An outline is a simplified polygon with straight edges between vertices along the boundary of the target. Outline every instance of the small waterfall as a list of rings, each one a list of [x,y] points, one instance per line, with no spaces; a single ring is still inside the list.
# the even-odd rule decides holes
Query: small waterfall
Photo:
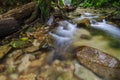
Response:
[[[90,13],[86,12],[88,13],[84,13],[78,18],[74,20],[81,20],[86,18],[92,20],[90,19],[95,19],[99,17],[100,16],[95,16],[94,14]]]
[[[71,45],[74,34],[76,30],[76,25],[69,23],[71,22],[65,21],[61,21],[60,20],[59,25],[55,32],[54,33],[50,32],[49,31],[49,35],[51,35],[54,40],[54,44],[53,47],[55,48],[54,55],[63,56],[70,45]]]
[[[120,39],[120,29],[115,26],[108,24],[107,24],[105,19],[104,18],[102,22],[91,23],[91,26],[95,28],[100,29],[112,35],[112,36],[117,38],[118,36]]]
[[[100,17],[95,15],[91,13],[86,12],[88,13],[83,13],[80,17],[80,18],[75,19],[77,20],[81,20],[85,18],[89,19],[91,23],[91,26],[97,29],[99,29],[105,31],[105,32],[110,34],[112,36],[116,38],[120,38],[120,29],[115,26],[114,26],[110,24],[106,23],[106,20],[104,18],[102,22],[98,22],[97,23],[96,18],[98,18]]]

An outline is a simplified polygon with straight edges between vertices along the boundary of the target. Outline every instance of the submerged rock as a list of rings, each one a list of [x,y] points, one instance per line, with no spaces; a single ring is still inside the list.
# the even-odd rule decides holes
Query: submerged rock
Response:
[[[85,66],[78,64],[80,63],[75,63],[75,70],[74,74],[79,78],[83,80],[103,80],[101,79],[93,73],[88,69],[84,67]]]
[[[117,59],[97,49],[91,47],[85,46],[81,46],[83,47],[79,47],[75,49],[76,56],[78,61],[92,71],[99,76],[106,80],[120,80],[120,75],[119,77],[120,71],[120,61]]]
[[[33,73],[29,73],[31,74],[21,75],[20,76],[18,79],[19,80],[36,80],[36,75]]]
[[[76,17],[82,16],[81,15],[81,13],[77,12],[74,12],[72,15]]]
[[[0,65],[0,72],[4,72],[6,68],[5,65],[1,64]]]
[[[28,59],[30,59],[30,55],[29,54],[25,55],[21,60],[21,63],[18,67],[18,72],[21,72],[27,70],[30,64],[30,60]]]
[[[90,40],[91,38],[91,36],[84,34],[83,34],[79,37],[83,39]]]
[[[0,75],[0,80],[7,80],[7,77],[4,75]]]

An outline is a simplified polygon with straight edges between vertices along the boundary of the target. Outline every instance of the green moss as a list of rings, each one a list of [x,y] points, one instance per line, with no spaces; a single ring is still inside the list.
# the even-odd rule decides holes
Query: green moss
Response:
[[[120,49],[120,40],[116,39],[114,39],[112,38],[109,43],[110,47],[117,49]]]

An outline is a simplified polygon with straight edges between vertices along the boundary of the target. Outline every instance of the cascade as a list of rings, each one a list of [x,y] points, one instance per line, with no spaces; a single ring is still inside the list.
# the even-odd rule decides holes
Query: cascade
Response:
[[[102,22],[91,23],[91,26],[98,29],[105,31],[107,33],[111,34],[112,36],[118,38],[116,37],[120,38],[120,29],[115,26],[114,26],[110,24],[106,23],[106,20],[104,18]]]
[[[74,24],[69,23],[71,22],[65,21],[61,21],[60,20],[59,25],[54,33],[50,32],[49,31],[49,35],[51,35],[54,41],[54,42],[53,46],[55,51],[51,51],[54,52],[54,55],[63,56],[61,55],[65,54],[66,50],[68,49],[71,44],[73,40],[74,33],[76,32],[76,25]],[[52,54],[53,56],[53,53]]]

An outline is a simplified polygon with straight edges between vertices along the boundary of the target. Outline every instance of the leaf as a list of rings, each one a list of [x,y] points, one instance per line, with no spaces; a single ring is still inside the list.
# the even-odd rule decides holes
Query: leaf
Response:
[[[28,38],[26,37],[20,38],[22,41],[28,41]]]
[[[27,41],[17,40],[16,41],[12,41],[11,44],[12,47],[17,48],[23,48],[25,45]]]

